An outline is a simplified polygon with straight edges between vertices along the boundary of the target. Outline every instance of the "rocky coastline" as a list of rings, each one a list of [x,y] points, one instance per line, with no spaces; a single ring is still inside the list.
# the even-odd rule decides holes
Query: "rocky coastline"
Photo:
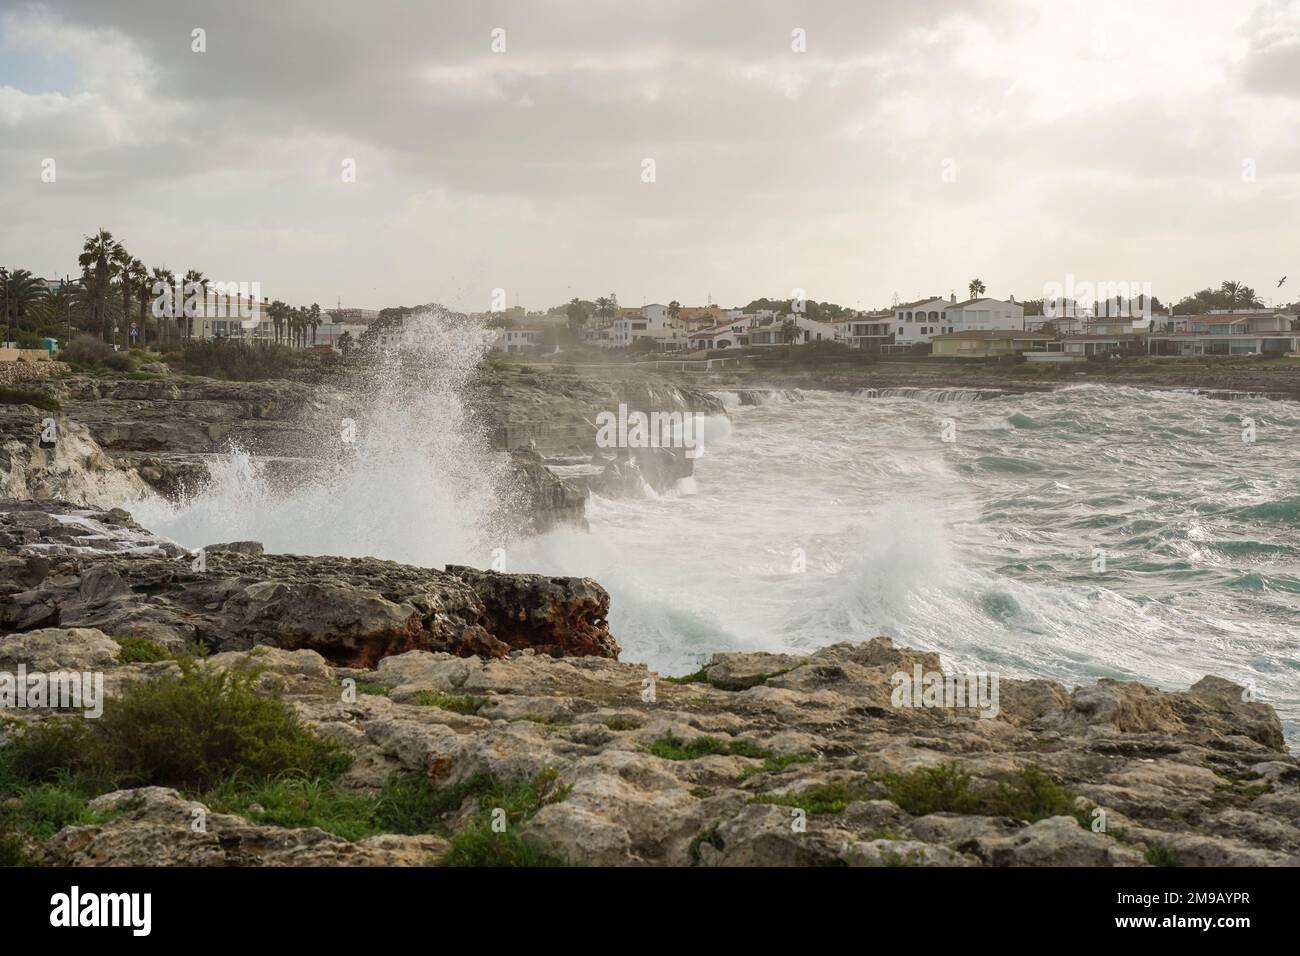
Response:
[[[377,560],[266,554],[257,542],[214,542],[194,553],[156,535],[107,501],[124,490],[179,492],[201,476],[198,466],[231,438],[255,450],[311,448],[310,413],[330,401],[323,391],[303,384],[73,378],[43,384],[58,408],[0,404],[0,670],[101,672],[108,707],[146,689],[232,672],[250,674],[256,694],[287,706],[303,729],[347,758],[335,775],[251,792],[139,782],[78,791],[76,812],[17,836],[24,859],[46,865],[412,865],[483,863],[485,842],[510,839],[508,862],[635,866],[1288,866],[1300,864],[1300,761],[1287,750],[1276,712],[1233,683],[1210,675],[1179,691],[1108,679],[1071,689],[1051,680],[1000,680],[997,713],[898,701],[899,675],[945,673],[939,655],[896,646],[885,636],[793,654],[719,653],[693,675],[663,675],[626,660],[608,627],[609,595],[595,580],[446,567],[440,571]],[[619,401],[722,414],[720,403],[699,388],[641,381],[563,385],[550,374],[510,369],[477,385],[476,409],[499,417],[492,445],[532,475],[535,527],[580,522],[584,485],[555,477],[553,463],[587,460],[601,481],[674,480],[681,465],[668,455],[604,462],[576,423]],[[30,706],[4,711],[0,753],[78,715]],[[424,796],[416,824],[379,812],[414,787]],[[60,441],[43,443],[40,422],[53,416]],[[321,807],[351,807],[346,820]],[[280,805],[291,789],[294,813]]]

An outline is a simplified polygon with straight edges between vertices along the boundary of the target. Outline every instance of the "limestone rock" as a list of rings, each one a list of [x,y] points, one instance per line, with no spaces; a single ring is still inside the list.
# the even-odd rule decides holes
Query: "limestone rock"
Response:
[[[119,645],[99,630],[92,628],[44,628],[0,637],[0,670],[11,671],[21,664],[29,671],[53,672],[58,671],[95,671],[116,665],[121,649]]]

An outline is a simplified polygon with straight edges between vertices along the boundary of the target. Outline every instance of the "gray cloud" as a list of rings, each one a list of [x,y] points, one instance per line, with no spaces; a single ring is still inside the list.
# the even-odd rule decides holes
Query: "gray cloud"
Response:
[[[1263,249],[1294,220],[1300,157],[1252,97],[1284,91],[1295,64],[1284,17],[1271,5],[1205,3],[1205,25],[1174,18],[1178,3],[1137,14],[1119,1],[1043,7],[1007,0],[895,3],[501,2],[406,5],[318,2],[61,2],[7,8],[0,30],[7,45],[71,58],[80,68],[81,84],[42,98],[0,73],[0,200],[13,227],[0,236],[0,259],[44,271],[70,268],[79,235],[105,224],[148,259],[261,281],[269,293],[298,301],[343,299],[371,306],[434,299],[478,309],[497,285],[530,307],[615,289],[625,300],[740,301],[804,286],[815,297],[869,305],[962,284],[978,271],[994,289],[1029,296],[1066,270],[1129,277],[1135,267],[1176,291],[1217,279],[1227,266],[1214,232],[1248,223]],[[1158,25],[1166,49],[1135,43],[1136,27]],[[39,160],[58,158],[60,183],[39,183]],[[190,30],[206,29],[208,53],[191,53]],[[807,30],[808,53],[790,52],[790,31]],[[1241,161],[1258,161],[1259,182],[1241,183]],[[506,29],[507,53],[490,52],[492,28]],[[342,159],[356,159],[358,182],[340,182]],[[639,181],[643,158],[656,160],[657,182]],[[955,163],[956,183],[939,178],[945,159]],[[1187,223],[1203,233],[1191,253]],[[1241,54],[1224,37],[1244,37]]]

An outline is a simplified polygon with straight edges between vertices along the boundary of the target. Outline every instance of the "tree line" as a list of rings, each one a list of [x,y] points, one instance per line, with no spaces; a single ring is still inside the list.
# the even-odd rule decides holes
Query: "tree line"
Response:
[[[61,280],[53,287],[27,269],[0,269],[0,323],[5,329],[5,339],[36,348],[42,335],[65,336],[75,330],[91,334],[112,345],[130,345],[129,326],[133,320],[139,333],[138,344],[164,349],[193,340],[196,332],[195,319],[204,316],[213,282],[200,269],[186,269],[179,280],[183,303],[176,305],[177,272],[162,265],[148,267],[106,228],[85,237],[78,259],[79,276]],[[270,338],[252,337],[253,342],[269,341],[297,348],[312,346],[325,315],[319,305],[293,307],[279,300],[256,303],[272,326]],[[185,307],[192,295],[193,308]],[[161,298],[161,309],[152,305]]]

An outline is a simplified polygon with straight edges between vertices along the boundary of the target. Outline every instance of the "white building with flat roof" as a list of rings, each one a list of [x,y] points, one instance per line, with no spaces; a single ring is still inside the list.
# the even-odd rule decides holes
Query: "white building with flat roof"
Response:
[[[1024,309],[1022,304],[985,297],[978,297],[947,306],[944,310],[944,322],[950,327],[950,333],[959,333],[965,331],[989,331],[996,330],[1025,331]]]
[[[893,308],[894,316],[893,328],[895,344],[905,346],[930,342],[932,336],[953,332],[944,316],[945,309],[954,304],[955,299],[945,299],[940,296],[901,304]]]

